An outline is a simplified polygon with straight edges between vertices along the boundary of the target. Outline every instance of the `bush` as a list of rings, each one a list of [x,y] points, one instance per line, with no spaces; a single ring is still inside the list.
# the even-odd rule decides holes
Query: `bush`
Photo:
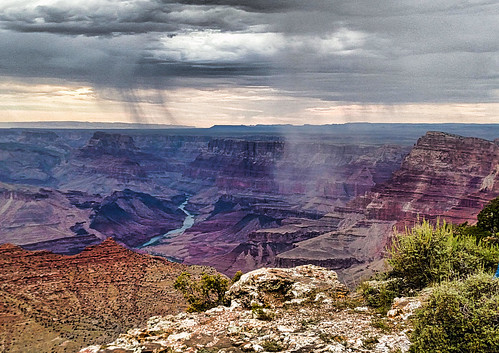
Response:
[[[386,314],[389,309],[390,310],[393,301],[395,297],[399,296],[402,291],[400,281],[399,279],[394,278],[387,280],[374,280],[363,282],[360,287],[363,296],[368,306],[378,309],[379,313]]]
[[[274,340],[266,340],[262,343],[262,347],[263,347],[265,351],[270,352],[279,352],[285,350],[285,348],[278,342]]]
[[[478,228],[476,225],[472,226],[468,225],[467,221],[465,223],[458,225],[454,227],[454,234],[461,237],[470,237],[474,238],[478,241],[490,242],[492,240],[489,232],[483,230]]]
[[[408,288],[419,289],[426,287],[429,283],[438,282],[447,276],[448,272],[448,258],[449,254],[448,250],[447,241],[452,235],[452,227],[448,225],[444,222],[442,225],[438,224],[434,227],[427,221],[423,220],[422,224],[417,224],[411,229],[406,229],[405,234],[395,233],[395,237],[389,252],[388,263],[393,267],[388,276],[405,279]]]
[[[217,306],[228,304],[224,294],[228,290],[229,284],[229,280],[219,274],[213,275],[202,273],[200,280],[196,282],[192,280],[190,273],[184,271],[177,279],[174,284],[174,288],[182,293],[189,304],[187,311],[190,312],[198,312],[207,310]]]
[[[252,312],[254,317],[259,320],[268,321],[272,321],[274,317],[274,315],[270,310],[265,308],[262,306],[255,303],[253,303],[251,309],[252,307]]]
[[[421,309],[416,312],[414,319],[414,330],[411,337],[412,345],[410,351],[414,353],[425,352],[499,352],[499,280],[493,278],[488,274],[480,273],[474,275],[463,281],[455,281],[443,283],[434,289],[427,302]]]
[[[234,275],[231,281],[232,285],[233,284],[239,281],[243,274],[243,272],[241,271],[237,271]]]
[[[454,227],[444,222],[441,225],[438,221],[434,227],[429,222],[424,221],[402,234],[396,233],[393,244],[389,250],[388,262],[392,267],[388,274],[388,278],[401,278],[403,282],[402,292],[406,293],[412,290],[419,290],[433,283],[439,283],[444,280],[449,280],[468,277],[468,275],[482,271],[495,271],[499,257],[499,249],[497,245],[478,240],[474,236],[459,234],[454,234]]]
[[[449,268],[450,278],[453,279],[464,278],[472,274],[485,271],[490,272],[494,271],[496,269],[499,258],[499,247],[495,244],[484,241],[478,241],[472,236],[464,236],[458,237],[454,236],[448,239],[449,253]]]
[[[480,212],[477,216],[477,225],[469,226],[467,222],[455,227],[455,234],[464,235],[474,237],[479,241],[490,244],[499,244],[499,197],[489,202]]]

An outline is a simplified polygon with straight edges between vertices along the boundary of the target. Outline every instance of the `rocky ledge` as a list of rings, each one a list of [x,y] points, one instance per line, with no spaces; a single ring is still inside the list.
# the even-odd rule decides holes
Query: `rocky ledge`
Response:
[[[353,294],[348,294],[347,288],[339,282],[335,272],[311,264],[290,269],[261,269],[246,274],[225,293],[231,301],[231,307],[220,306],[203,313],[182,314],[150,318],[145,328],[131,330],[110,344],[84,348],[80,353],[123,353],[196,352],[203,353],[277,352],[407,352],[410,344],[406,334],[410,328],[406,318],[417,305],[413,300],[396,300],[398,307],[391,311],[391,318],[383,317],[365,307],[359,307],[361,301]]]

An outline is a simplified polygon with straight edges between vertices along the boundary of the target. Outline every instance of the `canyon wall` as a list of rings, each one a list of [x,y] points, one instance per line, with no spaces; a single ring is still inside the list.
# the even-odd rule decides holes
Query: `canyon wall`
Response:
[[[393,220],[402,225],[409,224],[419,215],[428,219],[442,217],[453,223],[469,222],[474,223],[476,216],[486,203],[499,195],[499,143],[475,138],[469,138],[437,132],[429,132],[419,140],[416,145],[405,159],[400,168],[387,183],[382,184],[375,188],[364,200],[360,199],[359,202],[365,204],[367,217],[371,219]]]
[[[352,200],[344,207],[338,207],[331,214],[342,219],[337,230],[295,244],[295,248],[277,255],[276,264],[286,267],[306,263],[312,263],[339,269],[351,268],[339,274],[352,279],[356,278],[356,271],[362,272],[370,266],[375,267],[377,259],[381,258],[394,227],[401,231],[407,226],[411,226],[419,219],[427,219],[435,222],[437,218],[458,224],[465,222],[472,224],[476,223],[476,216],[486,203],[499,195],[499,143],[475,138],[469,138],[438,132],[429,132],[421,138],[405,158],[400,168],[390,179],[374,187],[372,191]]]
[[[337,229],[342,217],[327,216],[339,206],[345,206],[347,202],[365,193],[379,183],[388,179],[394,170],[398,169],[404,156],[409,151],[407,147],[391,145],[336,145],[330,141],[292,141],[276,140],[269,137],[263,140],[216,139],[209,142],[207,150],[202,152],[188,167],[183,176],[192,184],[198,183],[204,187],[189,199],[190,210],[196,214],[196,225],[174,238],[167,238],[143,250],[153,254],[164,255],[189,264],[209,264],[230,275],[239,270],[245,271],[264,266],[274,265],[276,255],[291,249],[299,242]]]

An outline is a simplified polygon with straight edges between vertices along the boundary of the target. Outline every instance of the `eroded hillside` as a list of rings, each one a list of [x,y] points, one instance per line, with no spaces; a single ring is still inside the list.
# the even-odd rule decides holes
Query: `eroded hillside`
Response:
[[[185,309],[186,305],[182,296],[173,289],[173,281],[186,269],[195,274],[211,270],[206,268],[191,267],[127,250],[110,238],[100,244],[87,248],[79,254],[71,256],[60,255],[44,251],[28,251],[7,243],[0,247],[0,350],[11,352],[73,352],[89,342],[102,343],[114,338],[121,332],[135,326],[144,324],[149,316],[175,314]]]

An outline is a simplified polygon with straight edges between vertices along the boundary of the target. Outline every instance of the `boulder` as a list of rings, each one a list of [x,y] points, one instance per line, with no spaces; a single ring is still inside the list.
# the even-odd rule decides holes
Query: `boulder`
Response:
[[[248,308],[254,305],[265,307],[281,307],[286,304],[299,303],[309,300],[313,301],[330,298],[334,299],[344,297],[348,292],[347,287],[338,280],[337,274],[333,271],[318,266],[310,265],[305,265],[287,269],[279,268],[263,268],[244,274],[229,290],[226,295],[232,302],[236,301],[244,307]]]

